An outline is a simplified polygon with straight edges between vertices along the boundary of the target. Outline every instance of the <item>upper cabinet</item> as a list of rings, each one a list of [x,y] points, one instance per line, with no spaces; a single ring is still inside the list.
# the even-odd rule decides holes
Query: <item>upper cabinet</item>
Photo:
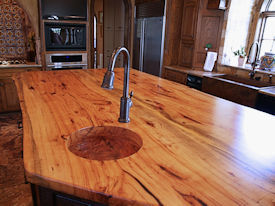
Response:
[[[178,0],[172,0],[167,3],[167,18],[166,33],[165,48],[164,65],[176,65],[184,67],[202,70],[206,57],[207,51],[211,51],[218,52],[219,50],[220,43],[224,18],[224,10],[219,9],[219,5],[223,5],[220,1],[212,0],[186,0],[182,1]],[[179,31],[178,29],[179,25],[182,25]]]
[[[207,2],[205,1],[201,1],[200,4],[200,9],[198,15],[197,27],[195,47],[194,56],[192,67],[197,68],[203,68],[206,57],[207,51],[219,52],[220,43],[221,39],[222,28],[224,20],[224,12],[223,10],[215,9],[207,9]],[[208,46],[212,47],[208,49],[207,46]]]
[[[116,48],[124,45],[125,25],[125,2],[122,0],[115,0],[117,1],[109,0],[104,0],[104,67],[107,67],[113,51]],[[118,67],[122,67],[123,65],[123,57],[120,55],[117,60],[116,66]]]
[[[193,41],[195,38],[195,33],[198,9],[198,1],[196,0],[186,0],[188,1],[184,1],[183,13],[182,30],[182,35],[181,35],[183,42],[186,41]]]
[[[180,48],[179,53],[179,58],[178,56],[180,66],[191,67],[192,67],[193,58],[195,45],[197,24],[198,14],[199,7],[198,0],[185,0],[183,6],[183,10],[181,30]]]
[[[207,9],[207,1],[199,0],[188,0],[184,2],[183,9],[182,24],[181,37],[180,42],[179,63],[180,66],[188,67],[198,69],[202,69],[206,56],[207,51],[211,51],[218,52],[222,29],[223,21],[224,11],[216,9]],[[212,47],[208,50],[207,46]]]

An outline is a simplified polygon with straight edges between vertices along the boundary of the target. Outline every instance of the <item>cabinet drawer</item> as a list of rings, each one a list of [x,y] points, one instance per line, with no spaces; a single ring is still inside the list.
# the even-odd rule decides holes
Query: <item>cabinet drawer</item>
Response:
[[[183,72],[171,70],[169,69],[165,69],[165,73],[164,78],[169,80],[184,84],[186,84],[187,74],[183,73]]]

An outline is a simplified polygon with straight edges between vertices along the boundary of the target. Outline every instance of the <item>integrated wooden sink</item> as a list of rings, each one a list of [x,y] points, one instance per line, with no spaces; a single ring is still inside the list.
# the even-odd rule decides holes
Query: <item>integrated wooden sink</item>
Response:
[[[273,86],[272,84],[265,82],[255,80],[247,78],[244,78],[232,75],[222,75],[214,78],[229,80],[233,82],[232,83],[234,82],[243,84],[248,86],[259,87],[257,88],[268,87]]]
[[[114,160],[124,158],[130,156],[138,151],[142,146],[143,142],[140,136],[134,132],[126,128],[109,126],[102,127],[89,127],[81,129],[71,134],[67,145],[69,150],[76,155],[87,159],[103,161],[104,160]]]

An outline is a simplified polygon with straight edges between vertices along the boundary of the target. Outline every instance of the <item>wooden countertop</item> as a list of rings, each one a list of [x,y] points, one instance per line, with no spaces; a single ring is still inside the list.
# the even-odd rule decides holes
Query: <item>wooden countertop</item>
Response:
[[[62,192],[83,198],[111,205],[254,205],[275,206],[275,137],[274,133],[275,117],[271,115],[212,96],[176,83],[149,75],[135,70],[130,70],[130,90],[134,90],[133,105],[130,112],[131,122],[127,124],[118,122],[120,97],[122,93],[123,69],[115,69],[114,90],[105,90],[100,87],[105,70],[83,70],[51,71],[20,73],[14,77],[18,91],[23,115],[24,143],[24,163],[27,181]],[[122,159],[105,161],[89,160],[75,155],[68,150],[67,143],[71,133],[77,130],[89,126],[117,126],[129,129],[140,135],[144,144],[139,151],[131,156]]]
[[[194,70],[189,68],[173,65],[174,66],[163,66],[166,68],[176,71],[182,72],[188,74],[194,75],[200,77],[204,77],[204,76],[208,77],[212,77],[224,75],[224,73],[211,72],[207,71]]]

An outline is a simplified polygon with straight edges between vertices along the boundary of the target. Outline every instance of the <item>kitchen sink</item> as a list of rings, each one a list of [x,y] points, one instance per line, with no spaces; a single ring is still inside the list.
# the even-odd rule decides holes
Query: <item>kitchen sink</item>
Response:
[[[212,95],[226,99],[236,103],[255,108],[257,99],[258,93],[259,90],[265,88],[269,88],[273,86],[272,84],[247,78],[238,77],[238,76],[229,75],[225,75],[210,77],[206,77],[206,76],[203,78],[202,91]]]
[[[142,146],[143,142],[140,136],[136,133],[128,129],[120,127],[110,126],[100,126],[98,127],[89,127],[78,130],[70,135],[67,145],[69,150],[76,155],[85,158],[92,160],[97,160],[101,161],[106,160],[114,160],[124,158],[132,155],[138,151]]]
[[[232,75],[220,75],[222,76],[218,76],[214,78],[229,80],[230,81],[232,81],[232,83],[240,83],[244,85],[256,87],[260,88],[273,86],[275,86],[269,83],[255,80],[254,79],[244,78]]]

